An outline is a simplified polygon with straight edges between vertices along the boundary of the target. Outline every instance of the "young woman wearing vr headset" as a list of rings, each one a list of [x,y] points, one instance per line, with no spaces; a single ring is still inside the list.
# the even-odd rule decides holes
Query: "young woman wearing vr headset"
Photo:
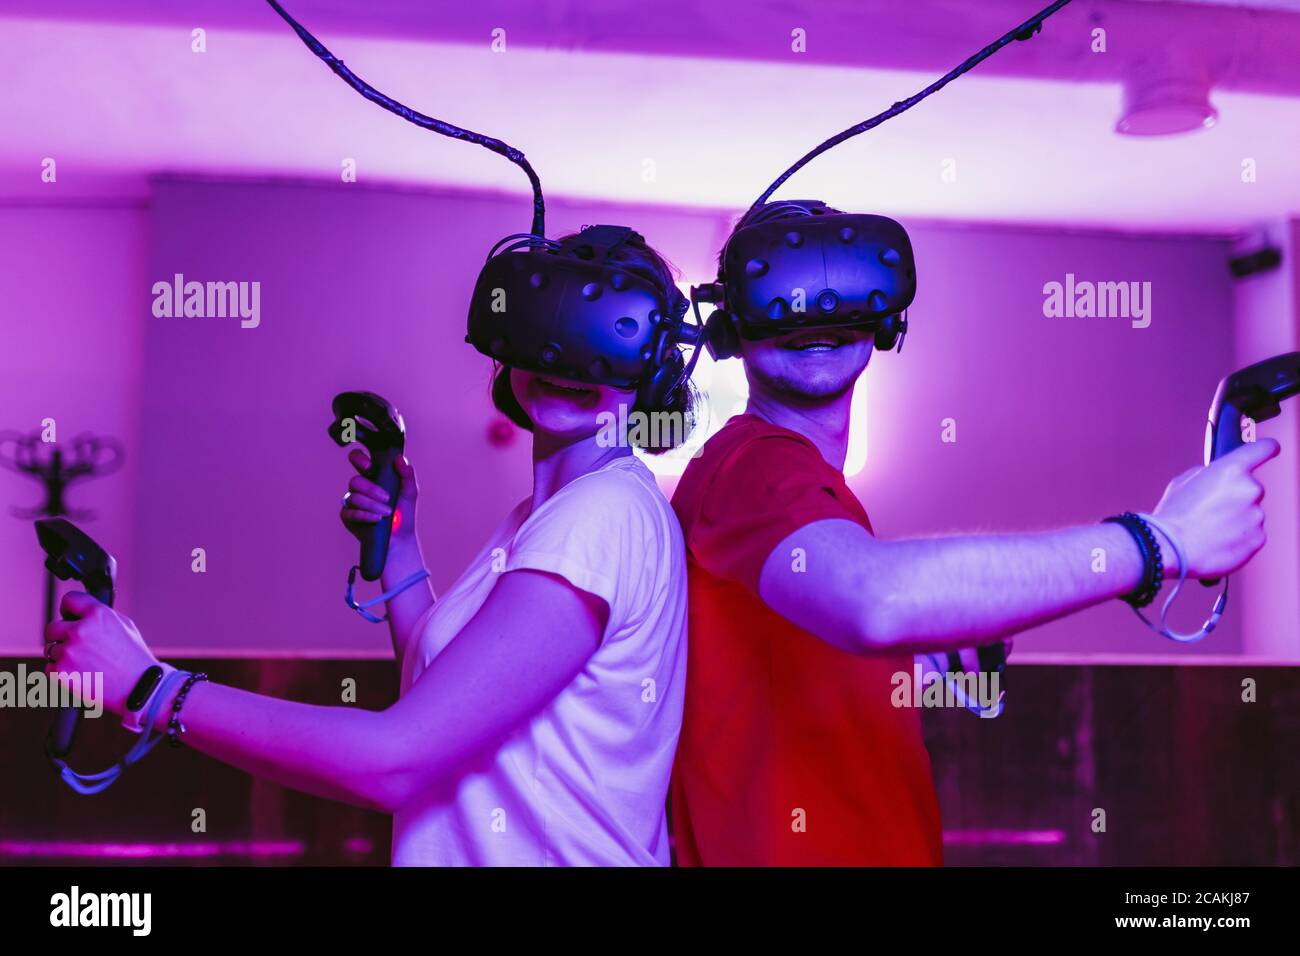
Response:
[[[294,703],[203,681],[180,688],[169,682],[154,725],[163,731],[179,700],[184,743],[243,770],[309,793],[394,815],[393,863],[400,865],[668,865],[670,858],[664,807],[682,713],[685,684],[686,568],[682,536],[671,508],[625,435],[611,435],[608,422],[627,422],[630,412],[690,414],[691,390],[675,340],[653,328],[672,328],[684,305],[666,262],[636,234],[620,227],[595,227],[556,243],[529,241],[488,261],[471,307],[470,340],[484,340],[499,355],[492,392],[498,408],[533,435],[533,493],[510,511],[458,580],[437,599],[426,585],[403,589],[388,600],[388,617],[401,674],[401,698],[384,712]],[[103,672],[107,709],[120,714],[139,676],[158,664],[131,620],[83,593],[72,593],[61,606],[76,619],[57,622],[48,635],[58,669]],[[415,470],[404,456],[397,459],[399,514],[383,575],[385,587],[424,567],[414,521],[418,492]],[[386,491],[359,473],[350,483],[340,518],[357,535],[393,514]],[[603,325],[641,351],[599,348]],[[494,325],[491,308],[498,291],[519,303]],[[371,462],[359,448],[349,458],[362,474]]]
[[[681,427],[658,437],[657,452],[683,439],[691,420],[690,370],[678,348],[687,304],[663,258],[627,227],[593,226],[557,241],[544,238],[540,187],[522,155],[499,141],[457,129],[454,134],[504,154],[527,170],[536,190],[533,229],[497,243],[481,273],[471,303],[467,340],[495,361],[493,399],[503,414],[532,433],[533,494],[512,508],[452,588],[436,599],[427,584],[414,521],[418,492],[415,471],[404,455],[397,458],[396,522],[383,572],[389,621],[401,674],[401,698],[384,712],[290,702],[167,672],[146,708],[158,730],[174,725],[188,746],[281,785],[394,815],[393,863],[401,865],[669,864],[665,802],[681,719],[685,684],[686,572],[682,534],[669,505],[622,429],[634,413],[675,415]],[[121,714],[142,674],[159,665],[131,620],[85,594],[73,593],[61,605],[68,617],[47,631],[52,668],[103,672],[107,709]],[[387,491],[360,473],[350,483],[340,518],[357,537],[394,514]],[[402,107],[363,83],[273,3],[316,53],[356,89],[412,122],[443,132],[455,129]],[[364,474],[371,462],[360,448],[349,459]]]

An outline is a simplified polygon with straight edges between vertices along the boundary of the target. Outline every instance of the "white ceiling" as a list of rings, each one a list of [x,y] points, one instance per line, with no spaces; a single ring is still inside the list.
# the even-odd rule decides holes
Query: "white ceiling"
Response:
[[[1279,10],[1291,12],[1300,12],[1300,0],[1145,0],[1149,2],[1169,3],[1171,2],[1254,9],[1262,9]]]
[[[258,27],[216,25],[209,29],[206,54],[191,53],[188,22],[160,22],[165,11],[147,3],[138,22],[99,22],[85,15],[56,20],[6,19],[0,7],[0,104],[0,197],[94,196],[141,192],[145,176],[161,172],[336,177],[343,157],[356,159],[361,180],[526,191],[523,175],[500,156],[411,127],[347,90],[270,12],[245,3],[239,10]],[[1262,90],[1281,69],[1256,78],[1246,57],[1213,96],[1222,120],[1211,130],[1160,140],[1127,139],[1112,133],[1122,97],[1113,66],[1076,52],[1078,33],[1113,5],[1093,2],[1030,44],[1013,44],[994,60],[905,115],[832,151],[795,176],[778,196],[817,196],[844,207],[922,218],[1038,223],[1181,232],[1234,233],[1275,216],[1300,214],[1296,146],[1300,141],[1300,100],[1288,74],[1277,93]],[[351,68],[386,93],[435,116],[500,137],[525,150],[549,195],[739,210],[750,203],[776,174],[819,141],[929,84],[942,69],[863,68],[775,54],[737,59],[618,50],[586,31],[574,45],[589,52],[513,42],[502,55],[482,43],[433,43],[326,31],[308,22]],[[946,29],[944,43],[964,42],[967,54],[991,39],[982,19],[968,30]],[[1143,0],[1122,7],[1160,8],[1170,32],[1185,21],[1187,5]],[[39,163],[47,156],[58,160],[58,187],[41,184]],[[905,41],[924,51],[925,20],[920,18]],[[1039,4],[997,2],[1006,29],[1005,8],[1031,14]],[[1243,184],[1240,169],[1247,158],[1256,162],[1258,182]],[[1071,58],[1047,57],[1051,44],[1071,44]],[[946,160],[955,161],[956,182],[941,178]],[[333,17],[365,13],[332,3]]]

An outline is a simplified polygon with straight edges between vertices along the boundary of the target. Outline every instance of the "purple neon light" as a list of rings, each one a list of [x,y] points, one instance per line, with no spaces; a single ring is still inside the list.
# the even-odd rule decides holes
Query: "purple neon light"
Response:
[[[960,845],[1056,845],[1064,843],[1065,835],[1063,831],[1057,830],[972,829],[943,831],[943,844]]]
[[[133,859],[201,859],[230,856],[239,856],[257,858],[299,856],[305,854],[305,845],[300,841],[229,841],[187,844],[136,843],[128,844],[55,841],[0,841],[0,856]],[[972,829],[943,831],[943,843],[950,845],[1057,845],[1065,842],[1064,832],[1059,830]],[[372,845],[368,839],[350,838],[344,845],[349,852],[361,854],[370,852]]]
[[[56,841],[0,841],[0,856],[86,858],[138,859],[156,858],[197,859],[230,856],[239,856],[260,858],[273,857],[300,856],[306,852],[302,841],[227,841],[196,843],[107,843]]]
[[[368,839],[359,837],[347,838],[343,843],[344,850],[351,854],[364,855],[371,853],[374,848],[373,842]]]

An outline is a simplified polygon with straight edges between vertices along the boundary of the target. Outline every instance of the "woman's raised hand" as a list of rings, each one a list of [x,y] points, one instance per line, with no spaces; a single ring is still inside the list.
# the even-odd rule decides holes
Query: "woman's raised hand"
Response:
[[[370,465],[369,454],[362,448],[355,448],[348,454],[348,459],[358,473],[350,481],[340,509],[340,518],[350,533],[360,538],[367,528],[382,520],[394,510],[388,504],[388,495],[379,485],[365,477],[364,473]],[[418,485],[414,469],[406,457],[402,455],[397,457],[394,466],[400,481],[393,527],[392,547],[414,540],[416,503],[418,494]]]

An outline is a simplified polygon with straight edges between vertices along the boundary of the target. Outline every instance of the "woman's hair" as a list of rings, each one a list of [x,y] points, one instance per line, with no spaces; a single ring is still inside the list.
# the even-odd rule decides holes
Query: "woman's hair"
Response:
[[[696,423],[698,393],[688,379],[667,397],[673,401],[652,407],[643,407],[639,398],[629,411],[646,413],[654,423],[656,413],[670,412],[681,416],[681,428],[664,428],[650,427],[637,430],[632,437],[635,445],[646,451],[658,454],[672,449],[685,440]],[[631,236],[611,253],[609,260],[618,263],[629,272],[649,280],[667,300],[675,284],[675,269],[664,257],[637,236]],[[519,403],[512,389],[509,367],[494,361],[491,394],[494,406],[512,422],[527,431],[533,431],[533,424]],[[676,349],[676,345],[670,343],[665,347]],[[574,238],[571,234],[558,241]]]

